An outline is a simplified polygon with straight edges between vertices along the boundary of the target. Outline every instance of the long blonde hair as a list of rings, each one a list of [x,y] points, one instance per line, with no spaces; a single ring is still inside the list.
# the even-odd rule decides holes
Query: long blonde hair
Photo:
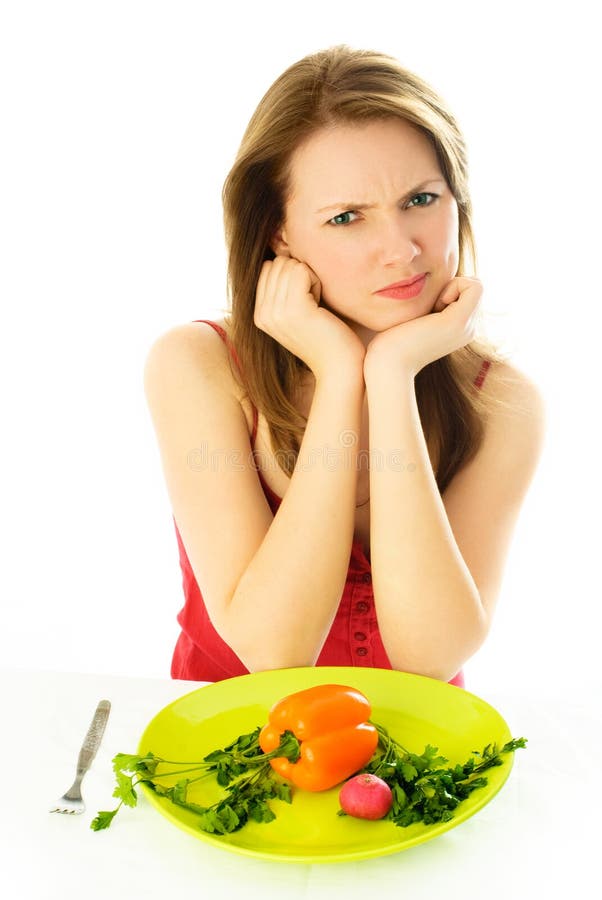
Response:
[[[253,323],[256,288],[263,261],[275,258],[269,244],[285,216],[285,204],[290,192],[290,161],[297,147],[315,132],[327,126],[396,117],[414,124],[431,140],[442,172],[456,201],[459,215],[459,275],[476,274],[476,256],[465,142],[453,116],[430,86],[386,54],[338,45],[307,56],[290,66],[268,89],[249,122],[234,163],[224,183],[222,195],[228,262],[228,293],[230,312],[226,318],[229,336],[238,355],[242,370],[241,383],[247,398],[262,412],[268,422],[272,448],[284,473],[292,475],[307,420],[298,411],[293,403],[308,368],[304,363]],[[443,491],[457,470],[475,454],[483,438],[484,420],[493,400],[473,386],[481,361],[505,362],[496,348],[482,337],[426,366],[416,375],[415,386],[420,417],[439,491]]]

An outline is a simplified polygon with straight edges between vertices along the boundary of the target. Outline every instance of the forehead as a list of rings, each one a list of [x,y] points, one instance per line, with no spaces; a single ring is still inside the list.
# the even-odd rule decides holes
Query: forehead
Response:
[[[298,147],[291,159],[291,185],[290,202],[299,203],[319,201],[334,195],[370,200],[375,190],[398,190],[402,192],[440,171],[435,149],[427,136],[416,127],[402,119],[385,119],[362,124],[337,125],[319,130]]]

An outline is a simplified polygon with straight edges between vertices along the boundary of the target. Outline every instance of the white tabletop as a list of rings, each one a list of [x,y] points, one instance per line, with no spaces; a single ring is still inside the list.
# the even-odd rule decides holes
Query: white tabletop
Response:
[[[146,723],[168,702],[199,687],[198,683],[123,677],[0,670],[3,721],[0,748],[3,804],[0,819],[0,884],[12,886],[7,896],[49,900],[81,897],[90,900],[231,897],[294,900],[298,898],[375,897],[396,890],[412,900],[468,898],[522,898],[570,889],[572,896],[596,897],[588,872],[596,864],[602,832],[599,793],[602,714],[598,691],[591,688],[576,699],[559,700],[504,694],[482,696],[504,716],[513,735],[529,738],[528,748],[517,752],[510,778],[497,796],[473,817],[433,840],[397,854],[351,863],[308,865],[254,859],[210,845],[171,824],[141,796],[136,809],[123,809],[108,830],[96,833],[88,827],[97,810],[114,808],[111,758],[118,752],[134,752]],[[78,750],[99,699],[110,699],[112,708],[104,739],[84,784],[87,812],[75,817],[48,814],[49,805],[71,784]]]

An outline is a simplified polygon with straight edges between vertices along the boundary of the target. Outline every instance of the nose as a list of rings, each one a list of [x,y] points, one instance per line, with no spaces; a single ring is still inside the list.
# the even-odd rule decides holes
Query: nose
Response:
[[[377,236],[379,263],[385,267],[396,268],[408,267],[420,253],[421,249],[416,236],[408,232],[407,222],[400,221],[399,212],[383,222]]]

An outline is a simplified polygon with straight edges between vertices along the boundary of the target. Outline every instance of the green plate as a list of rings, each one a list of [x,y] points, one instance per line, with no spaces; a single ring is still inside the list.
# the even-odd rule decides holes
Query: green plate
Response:
[[[421,754],[428,743],[435,746],[453,764],[466,762],[473,750],[481,751],[487,744],[495,742],[501,746],[513,737],[501,715],[483,700],[461,688],[437,680],[391,670],[345,667],[316,667],[266,671],[233,678],[199,688],[169,704],[152,719],[141,737],[138,752],[155,754],[171,760],[201,760],[208,752],[222,747],[266,721],[270,707],[285,695],[318,684],[336,683],[355,687],[365,694],[372,704],[372,720],[381,724],[409,750]],[[401,851],[440,835],[469,818],[492,799],[510,775],[513,754],[507,754],[502,765],[487,771],[488,785],[475,791],[457,807],[452,820],[427,826],[419,822],[403,829],[386,820],[372,821],[337,816],[339,787],[320,793],[295,791],[293,802],[269,801],[277,818],[270,823],[249,822],[239,831],[226,835],[209,834],[199,829],[194,814],[175,806],[146,787],[142,788],[151,805],[176,825],[207,843],[250,856],[290,862],[325,863],[370,858]],[[191,801],[207,806],[221,798],[223,791],[210,778],[190,787],[188,796]]]

